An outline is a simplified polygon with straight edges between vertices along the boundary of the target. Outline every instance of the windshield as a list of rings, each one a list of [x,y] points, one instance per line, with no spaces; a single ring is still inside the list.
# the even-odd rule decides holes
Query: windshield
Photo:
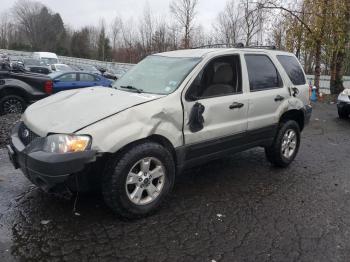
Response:
[[[59,76],[63,74],[60,72],[54,72],[47,75],[52,79],[54,79]]]
[[[72,69],[67,65],[56,65],[56,69],[62,71],[69,71]]]
[[[117,81],[113,85],[114,88],[120,89],[129,88],[126,90],[138,90],[141,92],[159,94],[169,94],[177,89],[185,78],[190,72],[199,62],[201,58],[183,58],[152,55],[147,57],[127,72]]]

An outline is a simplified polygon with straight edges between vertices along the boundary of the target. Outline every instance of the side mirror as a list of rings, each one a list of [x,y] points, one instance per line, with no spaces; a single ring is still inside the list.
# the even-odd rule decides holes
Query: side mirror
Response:
[[[189,117],[189,121],[188,123],[190,131],[193,133],[197,132],[203,129],[204,125],[204,121],[203,114],[205,110],[205,107],[201,104],[197,102],[196,102],[192,108]]]
[[[53,82],[56,83],[61,81],[58,79],[54,79]]]

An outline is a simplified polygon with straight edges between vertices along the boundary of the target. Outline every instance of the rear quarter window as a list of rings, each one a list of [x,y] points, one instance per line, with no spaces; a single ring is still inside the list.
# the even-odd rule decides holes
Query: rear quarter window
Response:
[[[306,81],[305,76],[301,67],[296,57],[292,56],[284,55],[277,55],[277,57],[278,61],[279,61],[289,77],[291,81],[294,85],[302,85],[306,84]]]

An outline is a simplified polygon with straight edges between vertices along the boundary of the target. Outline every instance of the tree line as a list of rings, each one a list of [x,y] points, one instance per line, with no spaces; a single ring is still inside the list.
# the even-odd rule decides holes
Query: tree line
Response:
[[[142,14],[139,18],[116,16],[109,24],[102,18],[97,25],[87,25],[79,29],[74,30],[64,23],[60,15],[41,3],[33,0],[18,0],[11,9],[0,15],[0,48],[9,49],[35,51],[51,51],[63,55],[102,60],[135,63],[152,53],[223,43],[230,44],[241,42],[247,45],[274,45],[279,49],[293,52],[303,64],[306,73],[315,74],[315,85],[319,88],[320,74],[326,74],[331,75],[331,93],[338,93],[342,88],[342,78],[344,74],[350,75],[350,0],[297,0],[293,2],[277,0],[228,0],[223,10],[218,13],[215,21],[210,21],[203,27],[198,21],[198,7],[201,0],[172,0],[169,5],[169,10],[161,16],[155,16],[148,4],[143,7]]]

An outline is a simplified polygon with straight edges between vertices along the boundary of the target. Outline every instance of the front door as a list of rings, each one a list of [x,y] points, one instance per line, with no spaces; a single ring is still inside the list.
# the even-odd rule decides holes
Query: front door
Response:
[[[186,147],[189,149],[186,158],[197,158],[203,155],[210,155],[230,149],[238,140],[244,136],[247,129],[247,123],[248,101],[242,91],[242,78],[240,60],[239,55],[230,55],[216,58],[210,61],[199,74],[186,93],[184,101],[184,135]]]
[[[92,75],[94,74],[84,73],[79,73],[80,78],[79,79],[78,84],[80,88],[87,87],[95,86],[98,85],[97,76]]]

